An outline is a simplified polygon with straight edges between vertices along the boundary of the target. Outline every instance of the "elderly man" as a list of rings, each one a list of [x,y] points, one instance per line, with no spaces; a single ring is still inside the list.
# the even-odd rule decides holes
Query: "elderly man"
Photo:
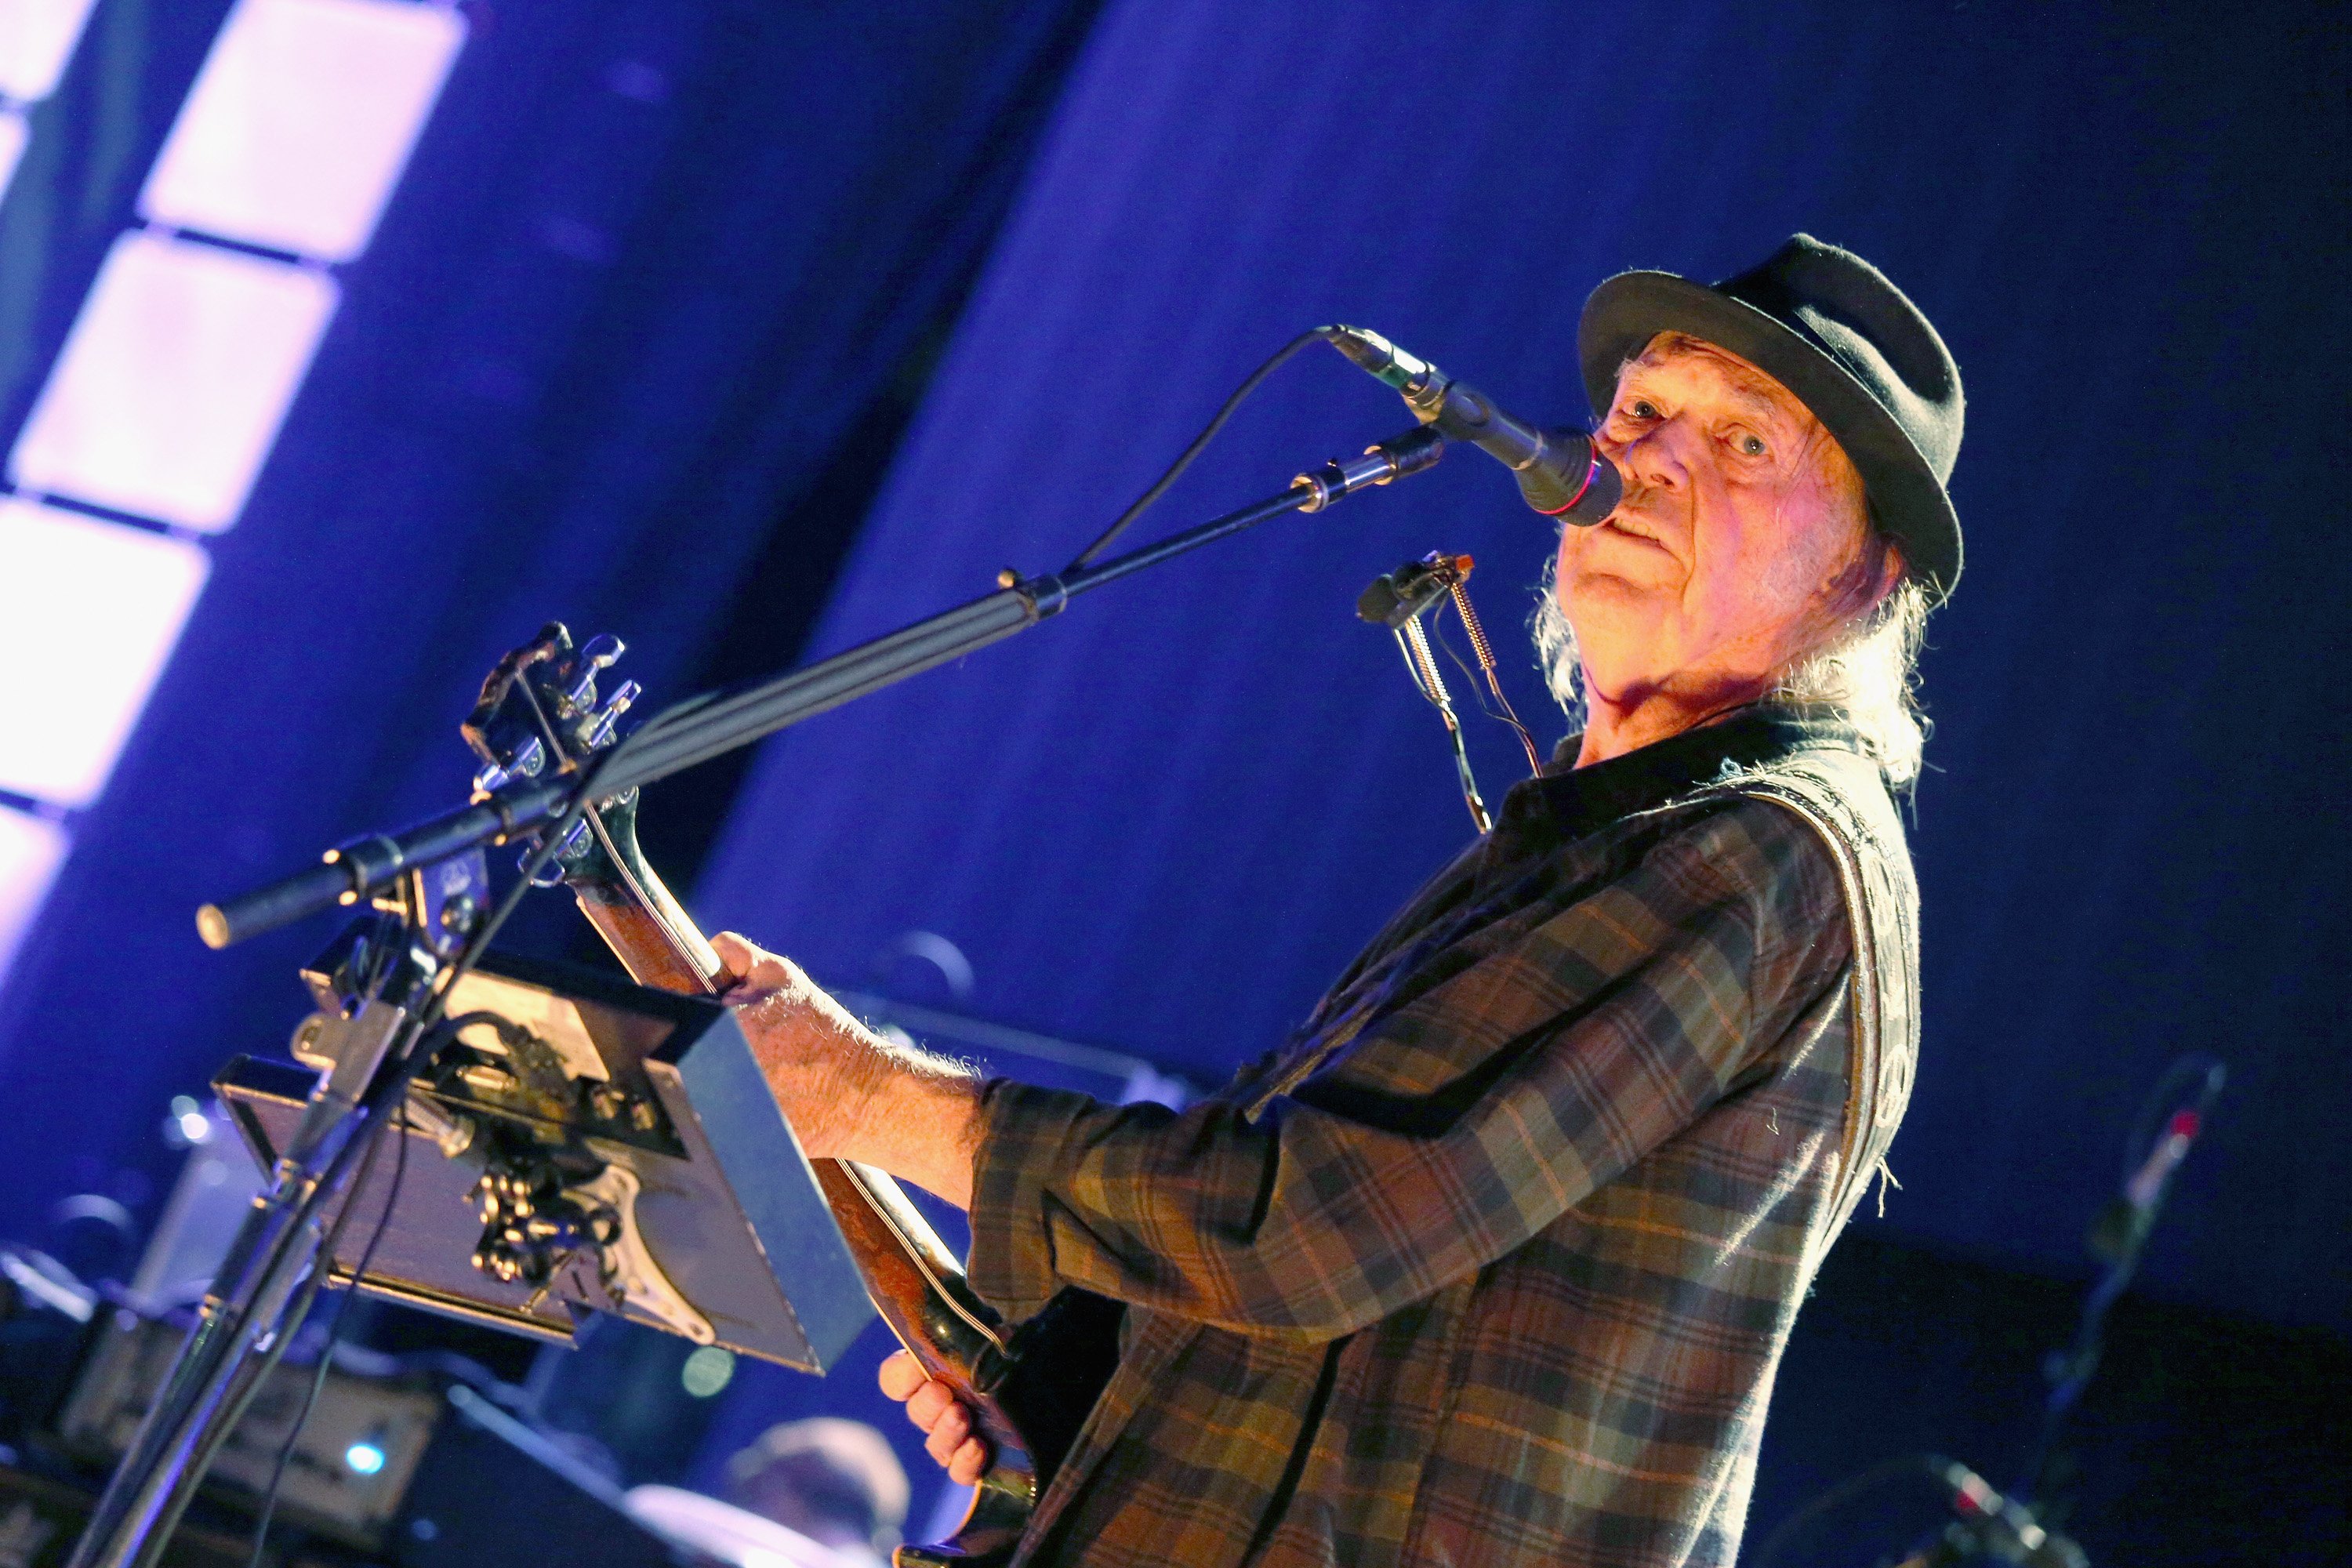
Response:
[[[1891,795],[1916,775],[1921,736],[1908,694],[1921,621],[1958,574],[1960,531],[1945,489],[1962,422],[1958,371],[1929,322],[1879,272],[1851,254],[1799,235],[1762,265],[1713,289],[1660,272],[1619,275],[1592,294],[1579,335],[1583,374],[1626,494],[1601,526],[1565,531],[1538,625],[1555,687],[1584,718],[1547,773],[1512,789],[1496,823],[1373,938],[1294,1040],[1183,1114],[995,1081],[877,1040],[790,965],[732,936],[719,942],[777,1098],[811,1152],[875,1163],[971,1210],[972,1283],[1015,1321],[1072,1286],[1127,1303],[1117,1368],[1022,1542],[1023,1562],[1094,1564],[1730,1563],[1738,1544],[1773,1374],[1807,1284],[1881,1159],[1906,1102],[1916,1046],[1916,897]],[[882,1374],[955,1477],[970,1480],[989,1460],[962,1408],[900,1356]]]

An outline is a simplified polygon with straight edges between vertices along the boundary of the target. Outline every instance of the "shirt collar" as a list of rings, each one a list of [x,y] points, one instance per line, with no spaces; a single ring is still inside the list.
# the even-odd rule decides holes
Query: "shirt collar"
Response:
[[[1496,848],[1507,855],[1530,835],[1582,837],[1622,817],[1656,807],[1720,779],[1728,772],[1742,771],[1780,760],[1808,745],[1856,745],[1853,731],[1842,722],[1782,706],[1757,704],[1622,755],[1581,768],[1573,767],[1581,737],[1574,734],[1562,742],[1543,774],[1514,785],[1506,796],[1495,829]]]

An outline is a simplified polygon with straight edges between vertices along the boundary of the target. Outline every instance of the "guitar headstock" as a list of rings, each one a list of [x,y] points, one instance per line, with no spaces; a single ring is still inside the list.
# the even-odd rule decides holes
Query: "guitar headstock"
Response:
[[[602,634],[575,647],[567,626],[551,621],[530,642],[507,653],[486,679],[477,705],[460,730],[483,764],[473,781],[478,800],[517,780],[576,772],[619,738],[619,721],[641,693],[635,681],[623,681],[606,697],[599,698],[599,679],[626,650],[620,638]],[[540,879],[543,883],[609,880],[615,873],[588,821],[576,824]],[[600,805],[604,813],[634,807],[634,792]]]

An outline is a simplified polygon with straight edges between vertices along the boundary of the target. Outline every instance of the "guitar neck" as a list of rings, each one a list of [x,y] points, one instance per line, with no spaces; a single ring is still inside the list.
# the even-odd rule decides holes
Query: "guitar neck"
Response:
[[[1084,1356],[1078,1378],[1026,1378],[992,1313],[971,1289],[960,1264],[887,1173],[866,1165],[820,1158],[810,1164],[877,1312],[929,1376],[949,1384],[996,1453],[954,1538],[935,1547],[904,1546],[893,1554],[898,1568],[1001,1568],[1016,1548],[1037,1500],[1040,1478],[1066,1453],[1101,1384]],[[619,638],[604,635],[576,646],[562,623],[551,622],[494,666],[461,731],[487,768],[477,782],[487,791],[513,777],[539,773],[550,756],[564,764],[613,743],[617,721],[638,694],[630,681],[600,697],[597,678],[626,650]],[[712,946],[646,861],[635,837],[637,795],[633,791],[588,809],[583,821],[593,842],[568,837],[556,853],[583,912],[634,979],[643,985],[681,994],[717,995],[723,966]],[[1117,1337],[1097,1323],[1084,1337],[1097,1354]],[[1024,1344],[1034,1344],[1042,1319],[1024,1325]]]

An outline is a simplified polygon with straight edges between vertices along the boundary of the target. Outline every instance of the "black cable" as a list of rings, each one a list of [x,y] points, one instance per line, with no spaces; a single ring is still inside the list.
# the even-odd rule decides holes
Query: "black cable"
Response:
[[[1509,727],[1519,740],[1531,765],[1531,776],[1539,776],[1542,770],[1539,750],[1530,731],[1519,719],[1493,674],[1482,664],[1475,668],[1463,658],[1444,635],[1442,615],[1434,605],[1429,616],[1431,637],[1463,674],[1484,717]],[[1466,622],[1464,628],[1466,637],[1470,633]],[[1461,611],[1455,606],[1457,620]]]
[[[1444,633],[1441,605],[1433,605],[1427,618],[1428,633],[1432,640],[1457,668],[1478,706],[1482,715],[1499,722],[1503,720],[1490,704],[1478,670],[1454,647]]]
[[[404,1179],[407,1151],[405,1104],[404,1098],[387,1124],[397,1140],[394,1176],[383,1205],[343,1296],[338,1300],[318,1357],[317,1367],[294,1421],[278,1454],[262,1500],[247,1568],[260,1568],[276,1505],[288,1466],[333,1363],[335,1346],[347,1311],[394,1213]],[[306,1290],[305,1308],[333,1264],[334,1249],[364,1187],[381,1147],[380,1141],[370,1143],[352,1189],[352,1199],[339,1215],[321,1249],[320,1262]],[[282,1334],[289,1342],[299,1327],[300,1318],[293,1318]]]
[[[1171,465],[1103,533],[1078,553],[1063,570],[1067,572],[1086,565],[1114,542],[1180,478],[1244,401],[1269,374],[1321,334],[1319,328],[1300,333],[1254,371],[1230,395],[1213,417]]]

